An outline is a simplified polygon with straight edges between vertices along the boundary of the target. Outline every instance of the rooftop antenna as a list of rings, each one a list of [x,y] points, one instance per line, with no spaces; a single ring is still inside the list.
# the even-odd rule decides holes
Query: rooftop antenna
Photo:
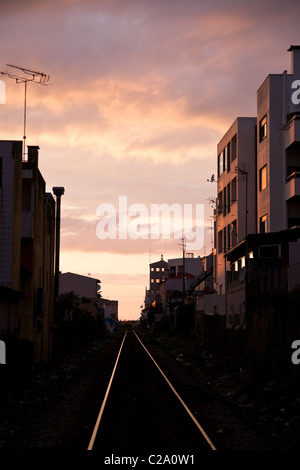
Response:
[[[46,73],[31,70],[24,67],[20,67],[15,65],[9,64],[5,64],[8,66],[22,71],[25,75],[20,76],[10,72],[4,72],[0,71],[0,73],[9,77],[16,80],[16,83],[25,83],[24,111],[24,121],[23,144],[23,159],[25,162],[25,152],[26,130],[26,108],[27,102],[26,104],[27,96],[27,82],[32,82],[40,84],[46,86],[50,79],[50,75],[44,74]],[[29,74],[29,77],[25,76]]]

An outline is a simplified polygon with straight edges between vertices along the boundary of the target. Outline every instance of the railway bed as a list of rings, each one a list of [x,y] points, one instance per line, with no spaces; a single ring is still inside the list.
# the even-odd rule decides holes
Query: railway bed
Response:
[[[151,464],[171,464],[186,463],[195,464],[198,457],[204,451],[216,450],[215,446],[202,427],[154,359],[135,332],[126,330],[105,396],[101,406],[89,444],[88,449],[99,453],[109,460],[128,458],[139,458],[140,463],[152,459]]]

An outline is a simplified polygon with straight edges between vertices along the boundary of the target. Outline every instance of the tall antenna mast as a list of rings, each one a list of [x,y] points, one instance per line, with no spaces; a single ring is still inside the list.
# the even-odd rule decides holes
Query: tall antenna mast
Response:
[[[24,121],[23,144],[23,159],[25,162],[25,152],[26,146],[25,148],[26,136],[26,118],[27,96],[27,82],[32,82],[40,84],[46,86],[50,79],[50,75],[44,74],[46,73],[31,70],[24,67],[20,67],[9,64],[5,64],[8,66],[22,71],[25,75],[20,76],[9,72],[4,72],[0,71],[0,73],[9,77],[16,80],[16,83],[25,83],[24,111]],[[29,74],[30,78],[25,76]]]

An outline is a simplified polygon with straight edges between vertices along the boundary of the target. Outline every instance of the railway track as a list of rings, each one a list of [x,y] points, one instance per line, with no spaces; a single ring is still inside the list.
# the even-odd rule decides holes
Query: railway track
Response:
[[[217,450],[215,446],[205,431],[149,352],[134,330],[127,330],[124,335],[104,398],[93,430],[87,450],[96,452],[102,455],[105,464],[127,464],[133,467],[139,464],[197,464],[197,459],[205,451]]]

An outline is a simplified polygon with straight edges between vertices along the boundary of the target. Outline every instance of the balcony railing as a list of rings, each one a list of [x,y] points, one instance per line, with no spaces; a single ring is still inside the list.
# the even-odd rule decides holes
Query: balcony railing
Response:
[[[295,196],[300,196],[300,172],[293,172],[293,173],[289,175],[286,179],[285,195],[285,199],[287,200]]]

